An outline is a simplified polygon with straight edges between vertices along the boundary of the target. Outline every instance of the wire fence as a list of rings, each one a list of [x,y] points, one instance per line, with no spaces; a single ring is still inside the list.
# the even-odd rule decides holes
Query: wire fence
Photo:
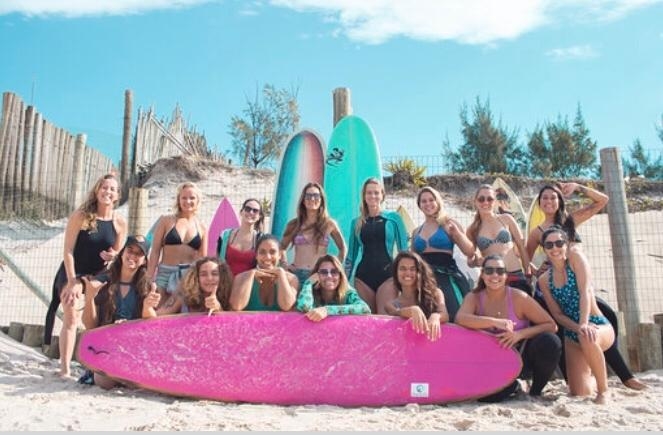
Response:
[[[36,324],[43,324],[46,311],[45,301],[50,300],[53,277],[62,259],[65,219],[54,221],[36,221],[16,220],[0,222],[0,252],[3,263],[0,267],[0,325],[6,325],[13,321]],[[654,314],[663,313],[663,230],[663,213],[660,209],[629,213],[628,218],[633,246],[636,280],[637,314],[641,322],[652,322]],[[246,198],[253,197],[269,206],[274,192],[274,172],[226,167],[197,174],[194,180],[204,194],[199,218],[204,222],[209,222],[222,198],[228,197],[237,211]],[[597,289],[597,294],[617,309],[613,252],[624,247],[612,245],[607,213],[601,213],[580,226],[579,231],[592,268],[592,278]],[[444,176],[444,163],[441,156],[407,156],[427,168],[427,181],[441,191],[449,215],[467,228],[475,215],[471,207],[473,195],[480,184],[492,182],[496,176],[470,176],[464,177]],[[148,179],[143,187],[149,191],[147,209],[141,228],[150,228],[160,215],[171,212],[177,183],[192,180],[191,170],[179,171],[170,167],[162,167]],[[416,188],[405,191],[390,191],[390,180],[387,176],[385,183],[389,191],[384,207],[395,210],[400,204],[409,211],[415,224],[423,222],[423,216],[416,206]],[[526,212],[538,191],[548,180],[534,180],[504,176],[505,180],[520,198]],[[651,202],[662,200],[662,188],[648,193]],[[128,218],[128,204],[119,207],[119,212]],[[385,162],[406,158],[399,156],[383,158]]]

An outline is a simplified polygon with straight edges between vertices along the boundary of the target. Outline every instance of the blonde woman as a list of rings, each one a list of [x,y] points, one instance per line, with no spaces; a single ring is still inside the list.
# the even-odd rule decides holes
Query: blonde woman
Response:
[[[375,178],[369,178],[364,182],[361,195],[360,215],[351,222],[352,232],[350,236],[348,254],[345,263],[345,268],[351,282],[353,282],[361,298],[370,306],[373,313],[377,312],[378,305],[376,295],[378,288],[390,277],[394,251],[407,250],[408,234],[402,219],[397,212],[381,209],[385,198],[385,190],[381,182]]]
[[[44,340],[45,346],[50,346],[53,326],[58,306],[62,304],[64,315],[62,327],[59,338],[60,362],[60,376],[65,377],[71,376],[70,366],[75,344],[77,326],[80,322],[81,311],[75,308],[76,302],[83,302],[82,295],[81,277],[100,273],[116,256],[127,237],[127,221],[113,210],[120,200],[120,183],[114,174],[106,174],[96,181],[85,202],[69,216],[64,237],[64,258],[54,280],[51,303],[48,309],[45,322]]]
[[[155,280],[163,301],[167,301],[167,295],[175,293],[178,283],[185,271],[196,259],[206,256],[207,240],[207,229],[197,216],[201,200],[201,192],[193,182],[186,182],[178,185],[173,214],[164,215],[160,217],[155,230],[148,265],[148,276],[154,277],[156,272]]]

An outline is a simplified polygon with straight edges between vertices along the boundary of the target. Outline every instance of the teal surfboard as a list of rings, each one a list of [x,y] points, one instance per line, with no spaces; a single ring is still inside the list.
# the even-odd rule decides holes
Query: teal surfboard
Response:
[[[328,146],[325,160],[324,187],[327,195],[329,215],[338,223],[344,238],[347,242],[351,233],[351,220],[360,214],[361,194],[362,186],[366,179],[373,177],[379,179],[382,183],[382,168],[377,140],[371,128],[362,118],[353,115],[342,118],[332,132]],[[330,253],[337,253],[336,248],[330,245]]]
[[[306,184],[310,182],[316,182],[322,185],[324,180],[324,166],[325,146],[323,141],[317,133],[308,129],[304,129],[293,135],[288,141],[281,157],[278,169],[272,206],[271,219],[271,233],[281,239],[288,221],[296,217],[298,202],[301,192]]]

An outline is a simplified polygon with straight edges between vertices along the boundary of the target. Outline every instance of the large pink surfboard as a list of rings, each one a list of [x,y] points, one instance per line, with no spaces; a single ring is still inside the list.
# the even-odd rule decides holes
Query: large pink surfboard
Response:
[[[216,255],[217,244],[218,238],[224,229],[239,227],[239,222],[237,214],[227,197],[224,197],[218,206],[216,211],[210,223],[208,231],[208,242],[207,255],[212,256]]]
[[[230,312],[209,316],[202,314],[184,314],[127,322],[86,331],[81,335],[78,353],[79,361],[93,370],[101,372],[115,379],[167,394],[206,399],[287,405],[326,404],[345,406],[382,406],[412,403],[428,404],[472,399],[497,391],[512,382],[520,372],[522,364],[519,354],[512,350],[500,348],[495,338],[484,332],[471,331],[452,324],[443,325],[441,338],[434,343],[414,332],[409,322],[397,317],[366,315],[331,316],[319,323],[313,323],[300,313]]]

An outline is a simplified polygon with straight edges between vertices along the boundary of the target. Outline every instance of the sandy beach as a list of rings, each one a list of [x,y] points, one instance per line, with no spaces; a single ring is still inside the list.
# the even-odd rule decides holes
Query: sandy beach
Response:
[[[4,405],[0,411],[0,430],[306,430],[581,430],[660,430],[663,411],[663,370],[656,370],[637,375],[650,387],[644,392],[635,392],[624,387],[615,376],[610,376],[610,397],[608,405],[594,405],[589,398],[569,398],[564,381],[555,380],[543,390],[547,400],[533,400],[525,396],[500,404],[482,404],[473,402],[439,405],[347,409],[331,406],[300,406],[290,407],[244,404],[230,404],[170,397],[148,391],[123,388],[106,392],[95,386],[80,385],[73,379],[63,380],[56,376],[58,362],[47,358],[36,348],[25,347],[2,334],[0,338],[0,399]],[[50,283],[60,261],[65,220],[45,224],[37,228],[16,223],[2,223],[2,249],[11,253],[13,259],[45,291],[50,292]],[[236,207],[247,197],[270,198],[274,187],[273,175],[227,169],[225,175],[214,174],[197,182],[204,194],[201,220],[209,222],[221,197],[228,196]],[[46,309],[6,267],[0,274],[0,317],[4,326],[13,321],[42,323]],[[164,170],[152,177],[145,186],[149,191],[147,229],[160,214],[168,212],[172,204],[176,185],[183,179],[181,174]],[[651,301],[641,308],[644,319],[651,313],[663,311],[660,298],[649,299],[657,290],[654,282],[640,289],[640,300]],[[412,198],[388,197],[385,207],[393,210],[402,203],[409,209],[415,222],[420,222],[422,218]],[[588,254],[599,264],[610,261],[604,239],[588,247]],[[599,216],[583,227],[588,239],[605,232],[606,216]],[[465,226],[471,222],[472,212],[448,204],[446,209]],[[598,274],[598,281],[608,287],[612,275]],[[615,303],[614,291],[604,295],[611,303]],[[648,240],[647,235],[637,233],[638,241]],[[642,257],[653,266],[657,265],[652,257]],[[80,375],[82,368],[75,364],[75,372]],[[127,205],[119,209],[126,217]],[[659,248],[641,247],[646,251]]]

